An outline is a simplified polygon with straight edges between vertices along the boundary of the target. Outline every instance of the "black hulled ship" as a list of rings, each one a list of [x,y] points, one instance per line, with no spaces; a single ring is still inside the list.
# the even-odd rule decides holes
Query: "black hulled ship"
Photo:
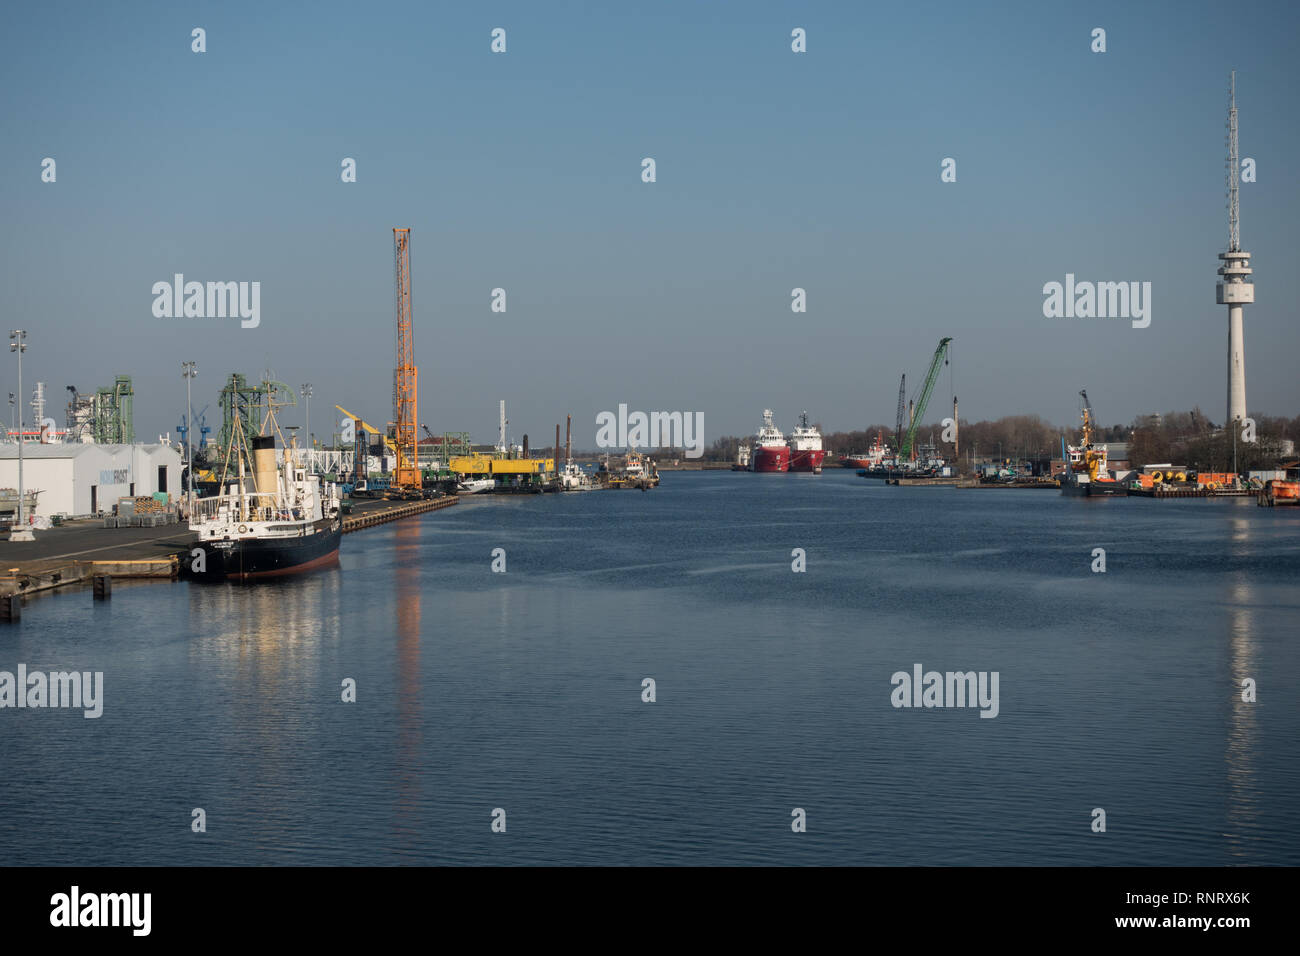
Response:
[[[199,500],[190,521],[200,555],[191,554],[185,562],[188,575],[201,580],[257,580],[301,573],[337,562],[343,522],[337,486],[312,475],[287,448],[282,462],[277,462],[274,435],[251,438],[252,475],[245,474],[244,457],[236,452],[239,466],[236,479],[224,484],[219,496]]]

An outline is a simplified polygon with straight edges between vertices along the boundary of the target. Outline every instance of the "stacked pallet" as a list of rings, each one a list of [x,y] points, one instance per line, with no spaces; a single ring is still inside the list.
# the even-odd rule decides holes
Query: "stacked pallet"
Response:
[[[116,510],[116,517],[105,518],[105,527],[159,527],[177,523],[178,515],[175,506],[170,503],[166,494],[155,496],[125,496],[120,498]]]

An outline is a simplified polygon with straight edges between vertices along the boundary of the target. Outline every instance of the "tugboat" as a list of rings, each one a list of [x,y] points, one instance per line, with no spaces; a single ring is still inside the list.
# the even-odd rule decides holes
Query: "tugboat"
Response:
[[[866,453],[848,454],[840,457],[839,462],[842,467],[869,470],[881,468],[890,453],[889,448],[882,443],[882,436],[878,431],[874,444]]]
[[[790,455],[788,470],[792,472],[810,472],[820,475],[825,455],[821,433],[817,428],[809,424],[807,411],[802,411],[800,418],[800,423],[794,430],[789,441]]]
[[[617,470],[611,468],[609,456],[607,453],[594,475],[589,477],[593,485],[602,488],[637,488],[644,490],[659,486],[660,478],[657,467],[651,458],[632,449],[627,454],[622,468]]]
[[[559,475],[559,482],[561,491],[582,491],[591,490],[592,486],[591,477],[569,457]]]
[[[1085,390],[1081,390],[1082,404],[1082,424],[1080,445],[1066,447],[1067,470],[1062,474],[1059,482],[1063,495],[1095,497],[1127,496],[1127,490],[1123,484],[1115,480],[1108,470],[1107,445],[1093,443],[1095,417]]]
[[[225,461],[229,462],[232,454],[238,461],[236,480],[222,482],[222,493],[196,501],[189,527],[196,534],[195,547],[204,553],[183,560],[187,574],[203,581],[246,581],[297,574],[337,562],[342,530],[341,502],[336,485],[311,474],[294,460],[293,449],[286,449],[283,463],[277,463],[274,434],[251,438],[252,476],[245,473],[245,455],[242,434],[237,419]]]
[[[634,450],[630,450],[625,460],[624,472],[629,482],[640,487],[656,487],[659,483],[659,475],[654,462],[649,456],[638,453]]]
[[[783,433],[774,425],[774,412],[766,408],[763,413],[763,421],[754,439],[750,467],[752,472],[785,472],[789,470],[790,450]]]
[[[750,470],[750,466],[751,450],[749,445],[738,445],[737,454],[737,459],[731,466],[731,471],[746,471]]]

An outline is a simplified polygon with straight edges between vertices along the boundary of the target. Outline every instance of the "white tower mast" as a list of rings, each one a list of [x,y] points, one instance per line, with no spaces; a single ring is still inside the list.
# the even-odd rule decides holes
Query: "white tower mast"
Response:
[[[1218,256],[1224,263],[1217,271],[1222,278],[1217,284],[1216,299],[1218,304],[1228,306],[1229,325],[1228,356],[1227,423],[1243,420],[1247,415],[1244,358],[1243,305],[1254,303],[1254,291],[1249,253],[1241,250],[1239,212],[1239,161],[1237,112],[1235,104],[1235,70],[1230,75],[1230,101],[1227,126],[1229,152],[1227,166],[1229,225],[1228,250]]]

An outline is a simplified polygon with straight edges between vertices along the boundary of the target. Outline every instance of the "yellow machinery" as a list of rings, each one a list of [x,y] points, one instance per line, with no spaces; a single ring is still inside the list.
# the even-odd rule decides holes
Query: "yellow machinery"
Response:
[[[344,415],[360,423],[362,428],[371,433],[380,436],[387,448],[395,455],[397,454],[397,446],[386,434],[348,411],[341,406],[336,404],[336,408]]]
[[[1083,404],[1082,415],[1082,431],[1080,448],[1083,453],[1081,462],[1072,466],[1075,471],[1087,471],[1090,481],[1097,482],[1106,463],[1105,453],[1095,449],[1093,440],[1095,416],[1085,390],[1080,390]]]
[[[483,455],[452,457],[449,462],[449,470],[460,475],[533,475],[553,473],[555,469],[555,458],[539,459],[507,459],[495,458]]]

